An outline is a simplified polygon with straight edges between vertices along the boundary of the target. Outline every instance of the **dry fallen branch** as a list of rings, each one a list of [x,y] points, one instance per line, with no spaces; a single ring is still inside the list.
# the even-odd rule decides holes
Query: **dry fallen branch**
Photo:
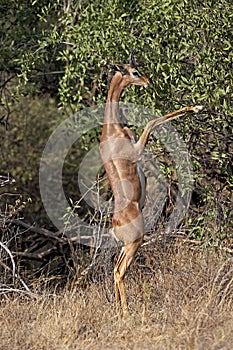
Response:
[[[65,238],[61,238],[58,236],[62,234],[61,233],[59,230],[57,233],[54,233],[48,230],[35,227],[35,226],[30,225],[26,223],[21,220],[15,219],[11,220],[11,224],[12,223],[19,226],[23,227],[33,232],[38,233],[46,237],[54,239],[62,243],[63,241],[64,243]]]
[[[43,261],[47,259],[47,258],[52,256],[53,254],[57,252],[56,246],[51,248],[46,250],[42,252],[33,254],[34,253],[20,252],[14,253],[18,255],[19,256],[30,260],[34,260]]]
[[[24,294],[25,296],[25,294],[31,297],[37,295],[34,295],[31,291],[27,291],[20,289],[8,287],[7,286],[3,287],[0,286],[0,294],[13,293]]]

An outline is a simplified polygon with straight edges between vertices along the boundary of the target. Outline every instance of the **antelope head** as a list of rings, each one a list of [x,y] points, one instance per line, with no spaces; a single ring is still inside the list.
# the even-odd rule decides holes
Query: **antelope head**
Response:
[[[130,84],[147,87],[149,83],[149,79],[141,72],[138,70],[136,62],[134,56],[134,50],[130,53],[129,64],[117,64],[111,65],[111,68],[115,70],[118,74],[120,73],[125,86],[129,85]]]

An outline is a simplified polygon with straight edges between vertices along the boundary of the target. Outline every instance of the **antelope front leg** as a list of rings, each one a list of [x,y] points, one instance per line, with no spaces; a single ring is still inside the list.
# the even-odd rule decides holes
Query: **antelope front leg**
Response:
[[[150,133],[158,126],[168,122],[174,119],[176,119],[187,114],[192,113],[196,113],[196,114],[203,110],[204,106],[195,106],[193,107],[185,107],[181,109],[168,114],[152,120],[148,122],[141,136],[135,145],[135,147],[139,158],[142,153],[148,140]]]

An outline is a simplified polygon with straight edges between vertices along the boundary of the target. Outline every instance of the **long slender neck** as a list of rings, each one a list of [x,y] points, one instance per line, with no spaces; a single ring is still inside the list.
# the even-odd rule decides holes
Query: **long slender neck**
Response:
[[[124,89],[123,78],[122,74],[119,72],[117,72],[113,77],[111,82],[107,97],[107,102],[119,102],[120,97],[123,90]]]
[[[117,72],[112,79],[108,93],[104,117],[104,122],[105,126],[109,125],[110,124],[118,124],[121,128],[119,117],[118,105],[121,94],[125,86],[124,85],[122,74],[119,72]]]

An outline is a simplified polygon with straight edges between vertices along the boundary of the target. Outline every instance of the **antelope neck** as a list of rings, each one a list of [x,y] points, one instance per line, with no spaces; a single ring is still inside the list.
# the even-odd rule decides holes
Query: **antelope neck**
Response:
[[[104,120],[105,125],[108,124],[120,124],[119,118],[118,105],[121,94],[125,87],[121,73],[116,73],[112,79],[109,90],[107,98],[105,111]]]

